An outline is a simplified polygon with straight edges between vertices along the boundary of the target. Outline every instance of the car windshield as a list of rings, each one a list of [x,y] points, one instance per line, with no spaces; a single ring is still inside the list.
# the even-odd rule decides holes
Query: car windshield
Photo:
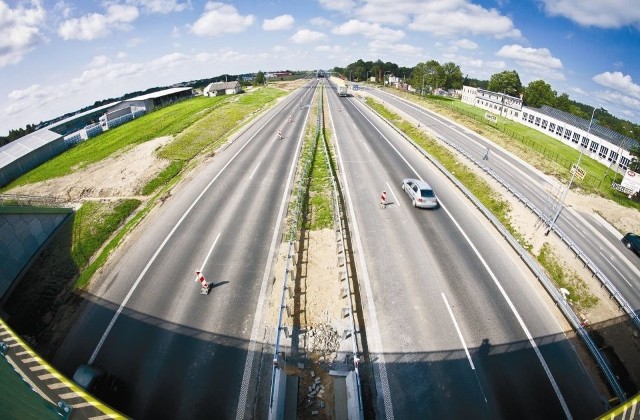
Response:
[[[422,189],[421,192],[421,196],[424,198],[431,198],[435,197],[433,190],[427,189]]]

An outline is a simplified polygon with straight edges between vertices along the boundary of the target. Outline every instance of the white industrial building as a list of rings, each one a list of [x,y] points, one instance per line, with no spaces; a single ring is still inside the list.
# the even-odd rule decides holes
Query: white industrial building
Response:
[[[589,127],[590,121],[577,117],[569,113],[547,106],[539,108],[524,107],[522,99],[503,94],[472,87],[464,86],[461,97],[463,102],[480,108],[486,111],[523,124],[558,140],[565,144],[583,152],[590,157],[620,173],[624,173],[632,159],[630,152],[631,148],[640,146],[636,140],[594,123]]]
[[[77,114],[38,130],[14,141],[0,147],[0,186],[4,186],[25,173],[78,143],[140,116],[153,110],[193,96],[193,89],[189,87],[167,89],[125,100],[111,103]]]

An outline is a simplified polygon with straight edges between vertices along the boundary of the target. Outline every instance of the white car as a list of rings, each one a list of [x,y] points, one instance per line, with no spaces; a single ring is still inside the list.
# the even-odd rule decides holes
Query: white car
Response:
[[[439,206],[438,200],[433,190],[427,182],[417,179],[407,178],[402,180],[402,188],[410,198],[414,207],[427,208],[435,208]]]

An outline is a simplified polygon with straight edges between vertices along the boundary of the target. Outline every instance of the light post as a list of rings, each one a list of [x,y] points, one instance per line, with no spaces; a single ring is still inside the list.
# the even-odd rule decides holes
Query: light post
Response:
[[[424,95],[424,83],[425,73],[423,72],[422,78],[422,82],[421,97],[425,96]]]
[[[567,188],[563,194],[557,211],[553,217],[545,234],[545,236],[549,235],[549,234],[553,227],[561,212],[564,207],[564,202],[567,196],[576,175],[579,169],[579,167],[583,153],[582,152],[583,149],[580,145],[580,152],[576,167],[571,176],[568,184]],[[596,108],[594,107],[588,128],[587,135],[588,139],[590,132]]]

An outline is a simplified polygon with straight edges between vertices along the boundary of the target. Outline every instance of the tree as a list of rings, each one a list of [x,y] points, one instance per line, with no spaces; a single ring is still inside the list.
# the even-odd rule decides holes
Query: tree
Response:
[[[572,108],[571,99],[570,101],[569,97],[567,93],[563,93],[556,98],[555,107],[556,108],[563,111],[567,112],[571,112]]]
[[[542,107],[544,105],[555,106],[557,93],[553,90],[549,84],[542,80],[537,80],[529,83],[529,84],[524,91],[524,104],[527,106],[538,108]]]
[[[492,75],[488,86],[488,90],[495,92],[503,93],[515,97],[519,96],[523,89],[518,73],[514,70],[510,71],[505,71]]]
[[[444,82],[443,87],[446,89],[461,89],[463,85],[462,81],[463,77],[461,70],[459,66],[452,62],[448,62],[442,65],[442,69],[444,76]]]
[[[263,72],[259,70],[255,77],[254,81],[254,85],[261,85],[265,84],[265,76]]]
[[[432,90],[443,86],[445,81],[445,74],[441,65],[436,60],[431,60],[425,63],[418,63],[411,71],[411,76],[409,81],[412,86],[421,91],[423,87],[426,92],[431,92]]]
[[[640,147],[636,146],[635,146],[630,149],[631,161],[628,167],[628,169],[629,169],[635,172],[640,172]]]

